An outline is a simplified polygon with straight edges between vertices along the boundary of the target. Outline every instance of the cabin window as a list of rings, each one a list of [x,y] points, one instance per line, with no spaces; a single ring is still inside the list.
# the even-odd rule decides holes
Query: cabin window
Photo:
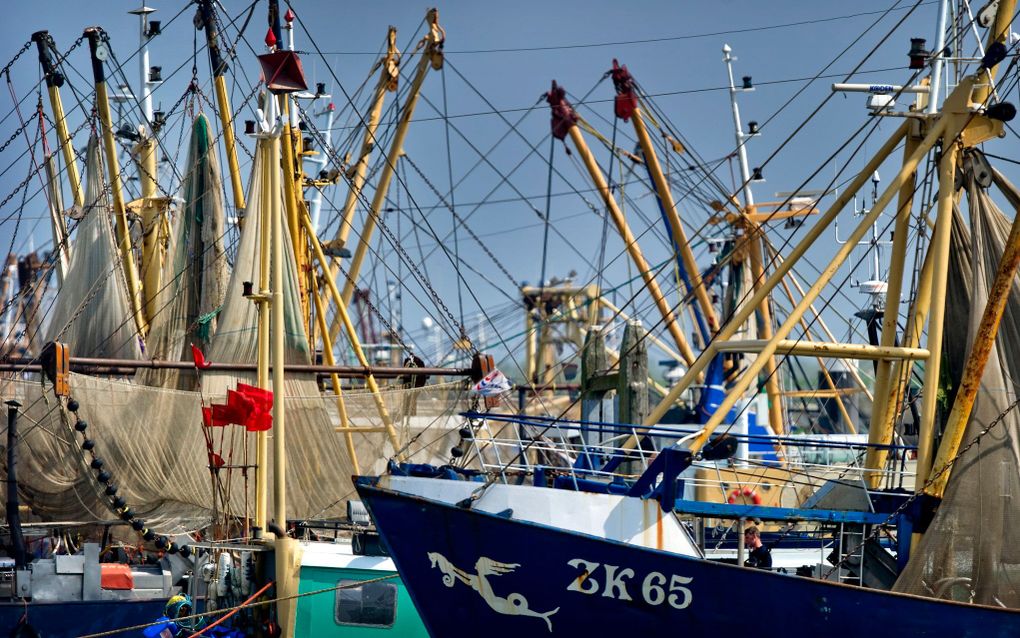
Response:
[[[335,622],[340,625],[353,625],[383,627],[392,627],[395,621],[397,590],[396,584],[384,582],[374,582],[336,590]],[[360,581],[347,579],[338,581],[338,586],[357,585]]]

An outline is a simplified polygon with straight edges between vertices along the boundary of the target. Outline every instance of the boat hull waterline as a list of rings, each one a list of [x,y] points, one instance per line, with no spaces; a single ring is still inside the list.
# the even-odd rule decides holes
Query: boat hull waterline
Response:
[[[682,628],[685,633],[756,628],[781,627],[784,638],[915,636],[1020,637],[1020,611],[929,599],[734,566],[608,540],[396,492],[375,486],[372,479],[362,478],[356,484],[432,637],[484,630],[485,636],[516,638],[529,631],[533,635],[634,635],[638,632],[660,632],[669,627]]]

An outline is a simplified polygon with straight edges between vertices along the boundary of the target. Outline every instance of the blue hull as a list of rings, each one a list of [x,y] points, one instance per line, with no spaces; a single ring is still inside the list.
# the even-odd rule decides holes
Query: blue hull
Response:
[[[0,636],[7,636],[27,611],[29,624],[38,631],[41,638],[64,638],[108,631],[153,622],[162,616],[166,599],[151,599],[138,601],[86,601],[64,602],[32,602],[27,604],[12,602],[0,602]],[[116,634],[122,636],[141,636],[141,630]]]
[[[716,563],[556,529],[381,489],[362,482],[357,489],[368,506],[431,636],[484,635],[488,638],[532,636],[663,635],[667,631],[685,635],[735,635],[734,631],[762,634],[777,632],[785,638],[815,638],[826,636],[881,638],[910,636],[1003,638],[1020,636],[1020,611],[932,600]]]

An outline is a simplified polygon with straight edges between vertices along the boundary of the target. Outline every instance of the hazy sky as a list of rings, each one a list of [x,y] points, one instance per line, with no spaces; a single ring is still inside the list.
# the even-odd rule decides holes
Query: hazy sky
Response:
[[[782,148],[763,170],[768,181],[754,186],[757,201],[774,200],[776,191],[825,187],[838,167],[827,159],[868,118],[863,93],[833,97],[789,143],[787,139],[830,94],[830,85],[857,67],[862,71],[850,81],[898,84],[908,80],[907,57],[911,37],[934,39],[937,2],[924,1],[894,30],[916,1],[864,0],[856,3],[741,0],[653,2],[485,2],[451,1],[440,6],[440,21],[447,33],[445,71],[430,73],[406,144],[407,156],[444,194],[455,181],[453,205],[504,267],[496,266],[464,229],[420,265],[457,319],[462,312],[471,331],[482,304],[506,336],[521,325],[520,312],[507,309],[516,292],[503,267],[516,282],[540,279],[544,235],[540,215],[547,207],[549,108],[538,100],[554,78],[577,100],[591,94],[577,111],[607,138],[613,137],[612,82],[601,79],[615,57],[625,63],[654,104],[698,156],[711,163],[732,153],[735,147],[721,48],[727,42],[737,57],[735,76],[753,75],[756,91],[739,96],[743,121],[763,122],[762,135],[747,144],[752,167]],[[397,26],[399,46],[406,51],[425,14],[426,4],[385,1],[350,3],[304,0],[292,4],[323,56],[299,25],[295,40],[310,82],[324,82],[339,110],[333,140],[344,142],[349,136],[352,111],[342,94],[354,95],[366,80],[391,24]],[[601,255],[602,206],[576,159],[555,143],[551,192],[546,277],[577,271],[579,283],[591,282]],[[6,61],[37,29],[48,29],[63,52],[88,25],[103,25],[130,81],[137,82],[137,18],[126,13],[138,3],[107,0],[80,2],[38,0],[4,5],[2,61]],[[407,162],[390,195],[394,210],[385,219],[416,263],[437,244],[430,232],[445,238],[453,227],[450,213]],[[165,31],[151,43],[152,64],[162,66],[165,82],[153,96],[165,110],[178,101],[191,74],[194,6],[181,11],[183,2],[151,0]],[[404,324],[414,333],[425,311],[441,320],[443,315],[384,242],[384,265],[365,272],[379,291],[387,279],[404,281]],[[645,185],[629,185],[625,209],[653,264],[666,256],[661,220]],[[50,241],[38,180],[32,180],[15,243],[17,253]],[[31,169],[21,137],[0,155],[0,194],[6,196]],[[258,72],[253,52],[242,42],[229,79],[235,100],[248,93]],[[612,226],[604,257],[604,286],[618,285],[632,275]],[[34,91],[40,75],[33,46],[11,69],[10,79],[18,97]],[[21,201],[21,192],[1,209],[0,246],[10,245]],[[266,28],[264,1],[259,3],[244,37],[260,53]],[[691,198],[679,206],[693,236],[708,218],[704,205]],[[844,268],[842,294],[833,307],[846,316],[866,298],[845,284],[850,272]],[[0,139],[6,139],[18,127],[9,96],[0,98]],[[226,0],[224,22],[244,22],[248,1]],[[209,64],[198,35],[197,75],[208,95]],[[883,121],[863,150],[874,150],[899,123]],[[69,56],[68,63],[90,78],[86,45]],[[455,250],[468,265],[460,269],[470,288],[459,289],[450,261]],[[616,128],[618,146],[634,148],[632,126],[621,121]],[[817,265],[834,252],[835,236],[809,253]],[[726,188],[734,188],[733,165],[723,162],[716,174]],[[175,151],[181,127],[171,127],[162,142]],[[587,136],[603,167],[610,161],[606,148]],[[341,206],[347,189],[341,186],[326,193],[335,206]],[[669,157],[672,170],[684,170],[691,154]],[[25,118],[32,118],[36,100],[33,94],[20,105]],[[89,82],[71,72],[69,82],[86,95]],[[778,224],[772,239],[781,245],[792,233]],[[845,336],[848,326],[829,313],[838,337]],[[72,128],[83,122],[81,111],[69,113]],[[74,96],[64,87],[65,105],[73,112]],[[998,143],[998,152],[1007,154],[1015,139]],[[415,61],[404,62],[402,87]],[[643,170],[621,179],[646,180]],[[882,169],[883,179],[892,179],[892,164]],[[618,297],[626,300],[633,289],[623,286]],[[849,211],[841,217],[845,228],[853,222]],[[233,42],[237,28],[228,26],[226,36]],[[814,271],[805,266],[801,277],[810,280]],[[359,110],[365,105],[364,91],[355,102]],[[827,67],[822,80],[806,82]],[[327,203],[324,225],[333,217]],[[657,318],[644,312],[647,326]],[[836,155],[840,166],[850,153]],[[164,188],[175,187],[168,174]],[[853,276],[867,278],[864,267]],[[702,243],[697,254],[707,259]]]

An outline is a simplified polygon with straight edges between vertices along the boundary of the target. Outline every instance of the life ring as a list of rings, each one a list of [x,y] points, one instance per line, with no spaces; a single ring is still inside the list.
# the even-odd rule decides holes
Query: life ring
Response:
[[[762,501],[761,497],[757,492],[757,491],[749,487],[748,487],[734,489],[730,494],[727,501],[730,504],[735,504],[737,500],[742,498],[745,503],[748,499],[755,505],[761,505]]]

